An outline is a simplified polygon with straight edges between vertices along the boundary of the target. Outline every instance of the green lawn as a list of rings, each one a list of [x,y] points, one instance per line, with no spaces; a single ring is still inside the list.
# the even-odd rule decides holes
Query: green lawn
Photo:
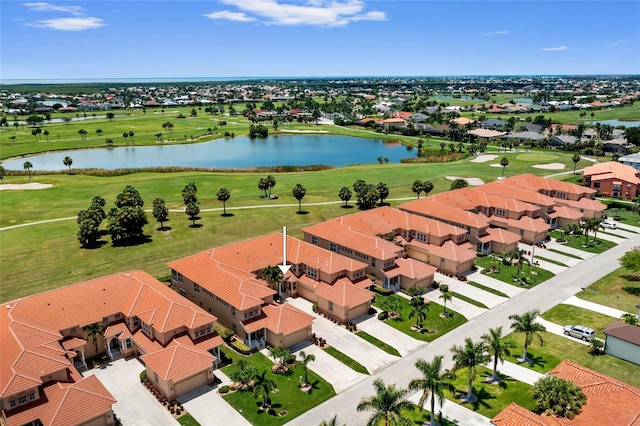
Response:
[[[416,339],[429,342],[437,338],[455,328],[463,324],[467,321],[464,316],[447,308],[448,318],[443,318],[439,316],[443,311],[443,307],[435,303],[427,303],[429,308],[426,320],[422,323],[423,328],[422,332],[418,332],[411,330],[411,326],[415,325],[415,318],[408,318],[412,309],[407,299],[401,297],[401,302],[400,317],[396,319],[386,319],[385,323],[395,328]],[[386,296],[376,294],[375,306],[378,308]]]
[[[506,294],[490,287],[486,286],[483,285],[473,281],[472,281],[465,282],[470,285],[498,296],[506,298],[510,297]]]
[[[363,331],[357,331],[356,335],[366,341],[367,341],[380,349],[390,354],[395,356],[400,357],[401,355],[397,350],[390,345]]]
[[[456,292],[450,291],[449,293],[452,295],[454,299],[459,299],[466,302],[483,309],[489,309],[487,306],[480,302],[476,300]]]
[[[553,273],[535,266],[533,268],[533,273],[529,276],[530,265],[528,263],[524,263],[521,270],[520,278],[527,282],[529,288],[537,285],[553,277]],[[521,285],[514,281],[517,277],[518,274],[516,265],[504,265],[500,260],[498,267],[500,272],[488,274],[488,276],[518,287],[522,287]],[[488,270],[490,269],[493,258],[492,256],[488,256],[484,257],[476,257],[475,264]]]
[[[178,423],[183,426],[200,426],[200,423],[195,420],[188,412],[187,414],[183,415],[177,419]]]
[[[460,398],[467,394],[468,386],[468,369],[464,368],[456,372],[456,378],[453,382],[455,389],[455,393],[445,392],[445,397],[488,418],[492,418],[513,402],[532,411],[535,407],[535,403],[531,395],[532,386],[526,383],[521,382],[507,376],[502,376],[504,381],[501,385],[486,383],[486,377],[492,376],[492,370],[481,366],[476,369],[477,374],[473,384],[474,394],[478,397],[478,401],[472,404],[462,402]]]
[[[617,319],[609,316],[572,305],[560,304],[545,312],[541,315],[544,319],[560,325],[583,325],[592,328],[596,331],[596,337],[604,340],[605,336],[603,330]]]
[[[618,309],[628,312],[634,313],[638,312],[636,306],[640,301],[640,281],[634,281],[627,279],[636,275],[636,274],[624,268],[620,268],[605,276],[598,280],[592,284],[583,292],[576,293],[576,296],[582,299]]]
[[[430,424],[430,411],[426,410],[427,409],[421,410],[418,406],[414,406],[413,410],[405,410],[401,412],[402,417],[410,421],[412,425],[417,425],[421,426]],[[443,418],[441,423],[438,417],[436,417],[436,421],[440,422],[441,426],[455,426],[458,424],[450,421],[444,417],[447,413],[443,411]],[[430,406],[430,398],[426,403],[427,406]],[[385,424],[381,422],[378,426],[382,426]]]
[[[548,248],[547,250],[553,252],[564,255],[565,256],[570,257],[575,259],[584,260],[582,257],[569,253],[564,252],[564,251],[552,248]]]
[[[536,255],[535,257],[534,255],[534,259],[537,259],[550,263],[565,267],[567,267],[569,266],[565,264],[556,260],[551,259]]]
[[[585,239],[584,235],[566,235],[567,242],[561,243],[572,248],[594,253],[601,253],[615,246],[616,244],[612,242],[600,239],[593,240],[593,234],[589,234],[587,247],[584,247]],[[552,238],[557,239],[563,236],[559,230],[553,230],[548,233]]]
[[[369,375],[368,370],[363,365],[336,349],[332,347],[324,347],[325,352],[337,359],[355,371],[364,374]]]
[[[540,346],[536,339],[528,349],[528,357],[534,360],[532,364],[519,364],[544,374],[551,370],[565,359],[569,360],[637,387],[640,387],[640,366],[631,363],[609,355],[593,355],[590,351],[590,347],[564,337],[545,332],[542,335],[544,344]],[[517,357],[522,356],[524,338],[522,334],[511,333],[505,338],[517,346],[511,350],[511,355],[508,360],[518,364]]]
[[[289,421],[313,407],[320,404],[335,395],[333,387],[319,376],[310,370],[308,372],[309,381],[313,384],[313,389],[308,394],[299,389],[300,382],[299,377],[303,375],[302,365],[296,364],[285,375],[278,375],[271,372],[272,362],[259,352],[248,357],[249,365],[255,366],[259,372],[267,370],[269,377],[277,382],[277,390],[270,395],[272,405],[272,409],[269,413],[259,411],[260,399],[256,399],[251,391],[237,392],[224,395],[223,398],[247,419],[253,425],[280,425]],[[227,375],[235,367],[231,365],[221,369]],[[287,414],[279,414],[286,410]]]

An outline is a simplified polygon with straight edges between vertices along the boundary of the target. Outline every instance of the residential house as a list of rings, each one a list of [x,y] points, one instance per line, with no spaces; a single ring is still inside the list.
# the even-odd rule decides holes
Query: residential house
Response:
[[[519,131],[528,131],[538,133],[542,133],[543,129],[544,131],[544,126],[537,124],[526,122],[525,123],[519,124],[517,125],[516,129]]]
[[[614,139],[608,140],[602,142],[602,148],[605,153],[608,153],[620,155],[628,155],[631,151],[634,145],[630,143],[624,138],[618,138]]]
[[[485,139],[494,139],[499,138],[507,134],[504,132],[483,128],[477,128],[479,129],[474,129],[467,132],[468,136],[469,134],[472,139],[484,138]]]
[[[550,137],[548,143],[548,147],[553,148],[565,148],[575,144],[577,140],[576,136],[568,135],[557,135]]]
[[[519,132],[508,134],[502,137],[503,140],[512,141],[516,140],[522,143],[527,140],[532,140],[530,141],[537,142],[546,139],[546,136],[540,133],[529,131],[522,131],[524,132]]]
[[[640,366],[640,326],[627,324],[620,321],[615,321],[604,330],[605,338],[605,353],[630,362]]]
[[[511,404],[492,419],[491,423],[496,426],[565,426],[600,425],[605,424],[631,426],[637,425],[639,420],[640,394],[640,389],[629,385],[570,361],[565,360],[547,374],[572,382],[581,388],[587,398],[586,403],[582,407],[580,413],[572,419],[563,418],[550,414],[538,415],[514,403]]]
[[[638,195],[638,189],[640,185],[640,172],[631,166],[612,161],[612,162],[597,163],[584,169],[583,176],[583,185],[596,191],[605,196],[622,198],[630,200]]]
[[[507,124],[505,121],[498,119],[489,119],[482,122],[480,127],[486,129],[494,130],[499,129],[500,129]]]

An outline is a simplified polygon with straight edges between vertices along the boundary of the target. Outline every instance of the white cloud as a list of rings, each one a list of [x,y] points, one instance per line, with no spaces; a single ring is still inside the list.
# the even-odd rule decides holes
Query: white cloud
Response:
[[[61,12],[70,13],[73,15],[78,15],[82,13],[82,8],[79,6],[63,6],[55,5],[50,3],[42,2],[27,2],[22,5],[26,7],[32,11],[47,12]]]
[[[61,18],[37,21],[37,22],[26,24],[30,26],[40,28],[47,28],[65,31],[80,31],[98,28],[106,26],[106,25],[102,19],[94,17],[78,17],[76,18]]]
[[[211,19],[217,19],[234,21],[239,22],[248,22],[255,21],[256,18],[248,16],[244,13],[240,12],[234,12],[226,10],[221,11],[202,15]]]
[[[612,47],[616,47],[627,43],[629,41],[625,40],[620,40],[613,42],[608,46]]]
[[[222,11],[204,15],[212,19],[224,19],[245,22],[260,20],[266,24],[273,25],[287,25],[292,26],[305,25],[331,27],[344,26],[352,22],[363,21],[381,21],[386,20],[386,15],[380,11],[364,11],[366,5],[360,0],[309,0],[303,4],[281,3],[277,0],[220,0],[221,3],[238,8],[241,12]]]
[[[542,48],[543,51],[561,51],[566,50],[569,48],[566,46],[562,45],[560,46],[548,48]]]
[[[508,34],[508,31],[504,30],[500,30],[500,31],[489,32],[484,34],[484,36],[503,36]]]

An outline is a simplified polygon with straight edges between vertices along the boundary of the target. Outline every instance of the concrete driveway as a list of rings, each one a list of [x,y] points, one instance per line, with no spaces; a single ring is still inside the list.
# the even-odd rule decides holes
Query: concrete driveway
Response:
[[[251,425],[248,421],[222,398],[217,392],[217,388],[212,388],[208,386],[204,386],[184,395],[178,399],[189,413],[203,426],[215,426],[219,425],[240,426]],[[220,378],[221,372],[216,370],[214,374]],[[223,384],[228,384],[228,379],[223,379]]]
[[[508,300],[509,299],[494,294],[453,278],[437,273],[436,274],[435,279],[440,283],[448,284],[450,290],[471,298],[480,302],[490,308],[492,308]],[[431,299],[430,292],[425,295]]]
[[[447,302],[447,307],[459,313],[469,320],[483,314],[487,310],[469,303],[453,296],[451,301]],[[440,298],[441,293],[439,289],[433,289],[425,295],[425,298],[437,305],[444,306],[444,302]],[[451,289],[452,291],[456,290]]]
[[[382,321],[378,320],[376,315],[372,316],[367,315],[354,320],[358,328],[386,343],[392,346],[403,356],[405,356],[426,344],[427,343],[416,339],[394,328]]]
[[[477,271],[467,275],[467,280],[476,282],[483,285],[494,289],[506,294],[511,298],[516,296],[528,290],[527,289],[518,287],[504,282],[487,275],[482,274],[480,271]]]
[[[83,373],[83,376],[94,375],[98,378],[114,397],[117,401],[113,406],[113,410],[124,426],[136,426],[179,425],[174,418],[140,382],[139,374],[144,370],[144,366],[135,358],[130,360],[120,359]]]
[[[583,259],[578,259],[552,251],[543,248],[535,247],[534,258],[539,256],[562,263],[567,266],[571,267],[575,266],[583,261]],[[532,247],[530,245],[519,243],[518,248],[524,251],[530,252]],[[557,247],[553,248],[561,249]],[[530,256],[528,258],[530,261]],[[549,248],[549,245],[546,247]]]
[[[312,303],[302,298],[291,298],[287,301],[294,306],[316,317],[313,326],[314,333],[319,337],[326,339],[327,343],[346,355],[362,364],[372,374],[378,371],[384,367],[396,362],[399,358],[383,351],[377,347],[334,323],[314,313],[312,309]]]
[[[560,336],[564,337],[572,341],[588,346],[590,343],[564,334],[564,324],[560,325],[546,320],[538,316],[535,321],[545,326],[547,332]]]

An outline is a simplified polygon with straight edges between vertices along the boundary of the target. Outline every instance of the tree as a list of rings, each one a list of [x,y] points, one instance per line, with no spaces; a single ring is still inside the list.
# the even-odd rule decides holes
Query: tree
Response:
[[[112,112],[108,112],[106,115],[106,116],[109,121],[113,121],[113,120],[115,116],[116,115]]]
[[[261,407],[263,410],[268,408],[270,400],[269,395],[270,392],[277,387],[277,383],[272,379],[267,376],[267,369],[261,372],[263,373],[259,373],[254,376],[254,385],[253,392],[255,398],[260,393],[262,397],[262,405]]]
[[[574,164],[574,168],[573,172],[575,176],[576,173],[576,168],[577,164],[580,160],[581,159],[580,155],[576,153],[572,156],[572,160]]]
[[[163,230],[164,228],[163,222],[168,219],[169,210],[166,206],[164,198],[155,198],[153,202],[153,215],[155,219],[159,222],[161,226],[160,229]]]
[[[640,246],[635,246],[632,250],[625,253],[619,260],[621,266],[631,271],[636,272],[640,271]]]
[[[379,194],[377,188],[372,184],[366,184],[357,194],[358,205],[361,210],[366,210],[375,207],[376,203],[379,198]]]
[[[82,210],[78,213],[77,222],[79,225],[79,229],[77,235],[79,241],[83,247],[90,247],[94,245],[99,238],[99,225],[91,214],[88,210]]]
[[[311,362],[315,361],[315,355],[311,354],[307,354],[303,351],[300,351],[299,355],[303,369],[304,379],[304,385],[309,386],[308,375],[308,363]]]
[[[415,327],[419,330],[421,330],[423,321],[426,320],[427,314],[425,313],[429,311],[429,304],[425,304],[423,298],[419,296],[411,299],[411,303],[412,309],[409,315],[409,319],[416,317],[416,322]]]
[[[258,189],[262,190],[264,193],[264,198],[269,198],[268,195],[269,183],[266,178],[260,178],[258,184]]]
[[[102,336],[103,329],[102,324],[98,323],[91,323],[86,326],[86,332],[87,338],[91,343],[95,345],[96,353],[99,353],[98,344],[98,337]]]
[[[366,182],[364,180],[360,179],[359,179],[355,181],[353,185],[353,189],[356,194],[360,193],[365,186],[366,186]]]
[[[400,296],[394,294],[390,296],[383,299],[380,304],[382,308],[386,311],[391,315],[399,316],[399,310],[401,309],[402,305]]]
[[[433,190],[434,186],[432,182],[428,180],[427,180],[423,182],[423,190],[425,193],[425,197]]]
[[[109,220],[108,231],[112,239],[114,245],[132,240],[140,239],[143,235],[143,226],[148,223],[145,212],[143,208],[144,203],[138,191],[132,186],[128,185],[123,190],[117,197],[115,203],[116,207],[111,209],[107,216]]]
[[[366,426],[374,426],[384,422],[385,426],[396,425],[411,425],[411,421],[401,416],[401,410],[410,410],[414,406],[411,402],[407,400],[408,390],[396,387],[395,385],[385,385],[384,380],[377,378],[373,384],[376,394],[362,399],[357,406],[357,412],[368,411],[374,412],[368,420]]]
[[[384,204],[384,200],[389,197],[389,189],[387,185],[383,182],[379,182],[376,188],[380,202],[380,205]]]
[[[23,167],[26,171],[27,170],[30,180],[31,178],[31,169],[33,166],[33,164],[29,161],[27,161],[23,163]]]
[[[292,195],[298,200],[299,204],[299,208],[298,213],[302,213],[301,208],[301,201],[304,197],[306,193],[306,190],[301,184],[297,183],[292,190]]]
[[[339,424],[337,415],[336,415],[328,421],[324,420],[318,425],[320,426],[347,426],[345,425],[341,425]]]
[[[236,383],[236,387],[242,390],[247,389],[251,381],[257,374],[257,369],[253,366],[249,365],[247,359],[243,358],[240,358],[234,363],[236,367],[230,372],[229,377],[232,381]]]
[[[464,368],[469,368],[468,386],[468,390],[466,398],[466,402],[473,402],[477,400],[477,398],[473,393],[473,381],[476,375],[476,366],[487,363],[490,359],[490,355],[486,352],[487,348],[482,341],[474,343],[470,337],[466,337],[464,346],[457,346],[455,345],[450,349],[453,354],[454,368],[453,366],[454,371]]]
[[[197,201],[190,201],[187,205],[185,209],[185,212],[190,220],[193,222],[192,226],[196,227],[196,225],[195,221],[199,219],[198,215],[199,215],[200,211],[199,204]]]
[[[69,168],[69,174],[71,174],[71,166],[73,162],[72,158],[68,156],[66,156],[63,160],[63,164],[67,167]]]
[[[509,160],[505,157],[503,157],[500,162],[500,164],[502,167],[502,176],[500,177],[504,177],[504,173],[505,169],[509,164]]]
[[[4,166],[0,165],[0,181],[4,179],[5,174],[5,170]]]
[[[450,189],[452,190],[459,189],[463,188],[468,187],[468,182],[464,179],[460,179],[462,178],[458,179],[455,179],[452,183]]]
[[[143,207],[144,203],[138,191],[132,185],[127,185],[119,195],[118,193],[115,204],[117,208],[128,207]]]
[[[131,142],[134,143],[134,138],[133,140],[134,134],[134,133],[131,129],[128,133],[128,135],[131,139]]]
[[[501,378],[498,374],[497,369],[498,361],[504,363],[504,356],[510,356],[510,350],[516,346],[511,342],[503,340],[502,330],[502,326],[493,329],[491,327],[488,332],[481,336],[481,339],[487,348],[487,349],[493,358],[493,382],[500,382]]]
[[[87,132],[88,134],[87,130],[83,129],[79,129],[78,132],[79,135],[80,133],[81,140],[85,140],[86,138]]]
[[[455,387],[451,382],[454,378],[453,374],[447,370],[443,371],[442,366],[443,356],[438,355],[430,362],[420,358],[414,365],[420,371],[422,377],[410,380],[409,389],[412,391],[423,391],[418,403],[421,411],[427,398],[431,394],[431,407],[430,405],[431,418],[430,425],[435,426],[435,402],[437,398],[441,407],[444,402],[444,390],[454,393]]]
[[[123,132],[122,136],[126,139],[125,140],[126,144],[128,144],[128,140],[129,134],[128,132]]]
[[[230,198],[230,191],[223,187],[218,190],[216,194],[218,201],[219,201],[223,203],[223,215],[227,216],[226,215],[226,203]]]
[[[263,279],[267,281],[269,287],[275,289],[278,293],[279,296],[281,292],[281,285],[284,278],[281,269],[277,266],[273,266],[269,265],[260,270],[260,275]]]
[[[512,314],[507,318],[512,320],[510,327],[515,333],[523,333],[525,336],[524,348],[523,355],[520,361],[523,362],[527,362],[527,350],[529,345],[531,344],[534,337],[538,338],[541,346],[543,343],[541,333],[547,330],[543,325],[536,322],[535,318],[541,313],[537,310],[526,311],[523,315]]]
[[[282,372],[286,372],[286,363],[288,358],[291,354],[289,349],[283,346],[277,346],[269,349],[270,354],[273,359],[275,364],[278,371]]]
[[[195,183],[194,182],[190,182],[183,188],[182,193],[184,204],[187,205],[192,202],[196,201],[197,203],[197,188]]]
[[[624,313],[621,317],[620,319],[627,324],[632,325],[638,326],[639,324],[639,320],[637,315],[630,313]]]
[[[624,132],[624,136],[628,143],[632,144],[636,146],[640,146],[640,128],[639,126],[636,126],[632,127],[627,127]]]
[[[268,184],[268,198],[272,199],[272,190],[275,186],[276,184],[276,180],[274,176],[270,175],[268,175],[266,179],[266,180]]]
[[[43,133],[45,136],[47,142],[49,142],[48,135],[49,137],[50,132],[48,130],[44,130]]]
[[[351,191],[348,187],[345,186],[340,189],[339,194],[340,199],[345,202],[344,208],[345,207],[347,207],[348,203],[352,196],[352,192]]]
[[[548,375],[541,378],[534,384],[534,388],[532,394],[536,402],[536,409],[538,412],[563,418],[572,419],[581,412],[581,407],[588,402],[586,396],[580,388],[573,383],[555,376]]]
[[[439,298],[443,300],[443,317],[447,317],[446,309],[446,305],[447,301],[451,301],[453,297],[453,295],[448,291],[441,291]]]
[[[418,199],[420,198],[420,194],[424,189],[424,184],[423,182],[419,180],[415,180],[412,185],[412,192],[416,194]]]

